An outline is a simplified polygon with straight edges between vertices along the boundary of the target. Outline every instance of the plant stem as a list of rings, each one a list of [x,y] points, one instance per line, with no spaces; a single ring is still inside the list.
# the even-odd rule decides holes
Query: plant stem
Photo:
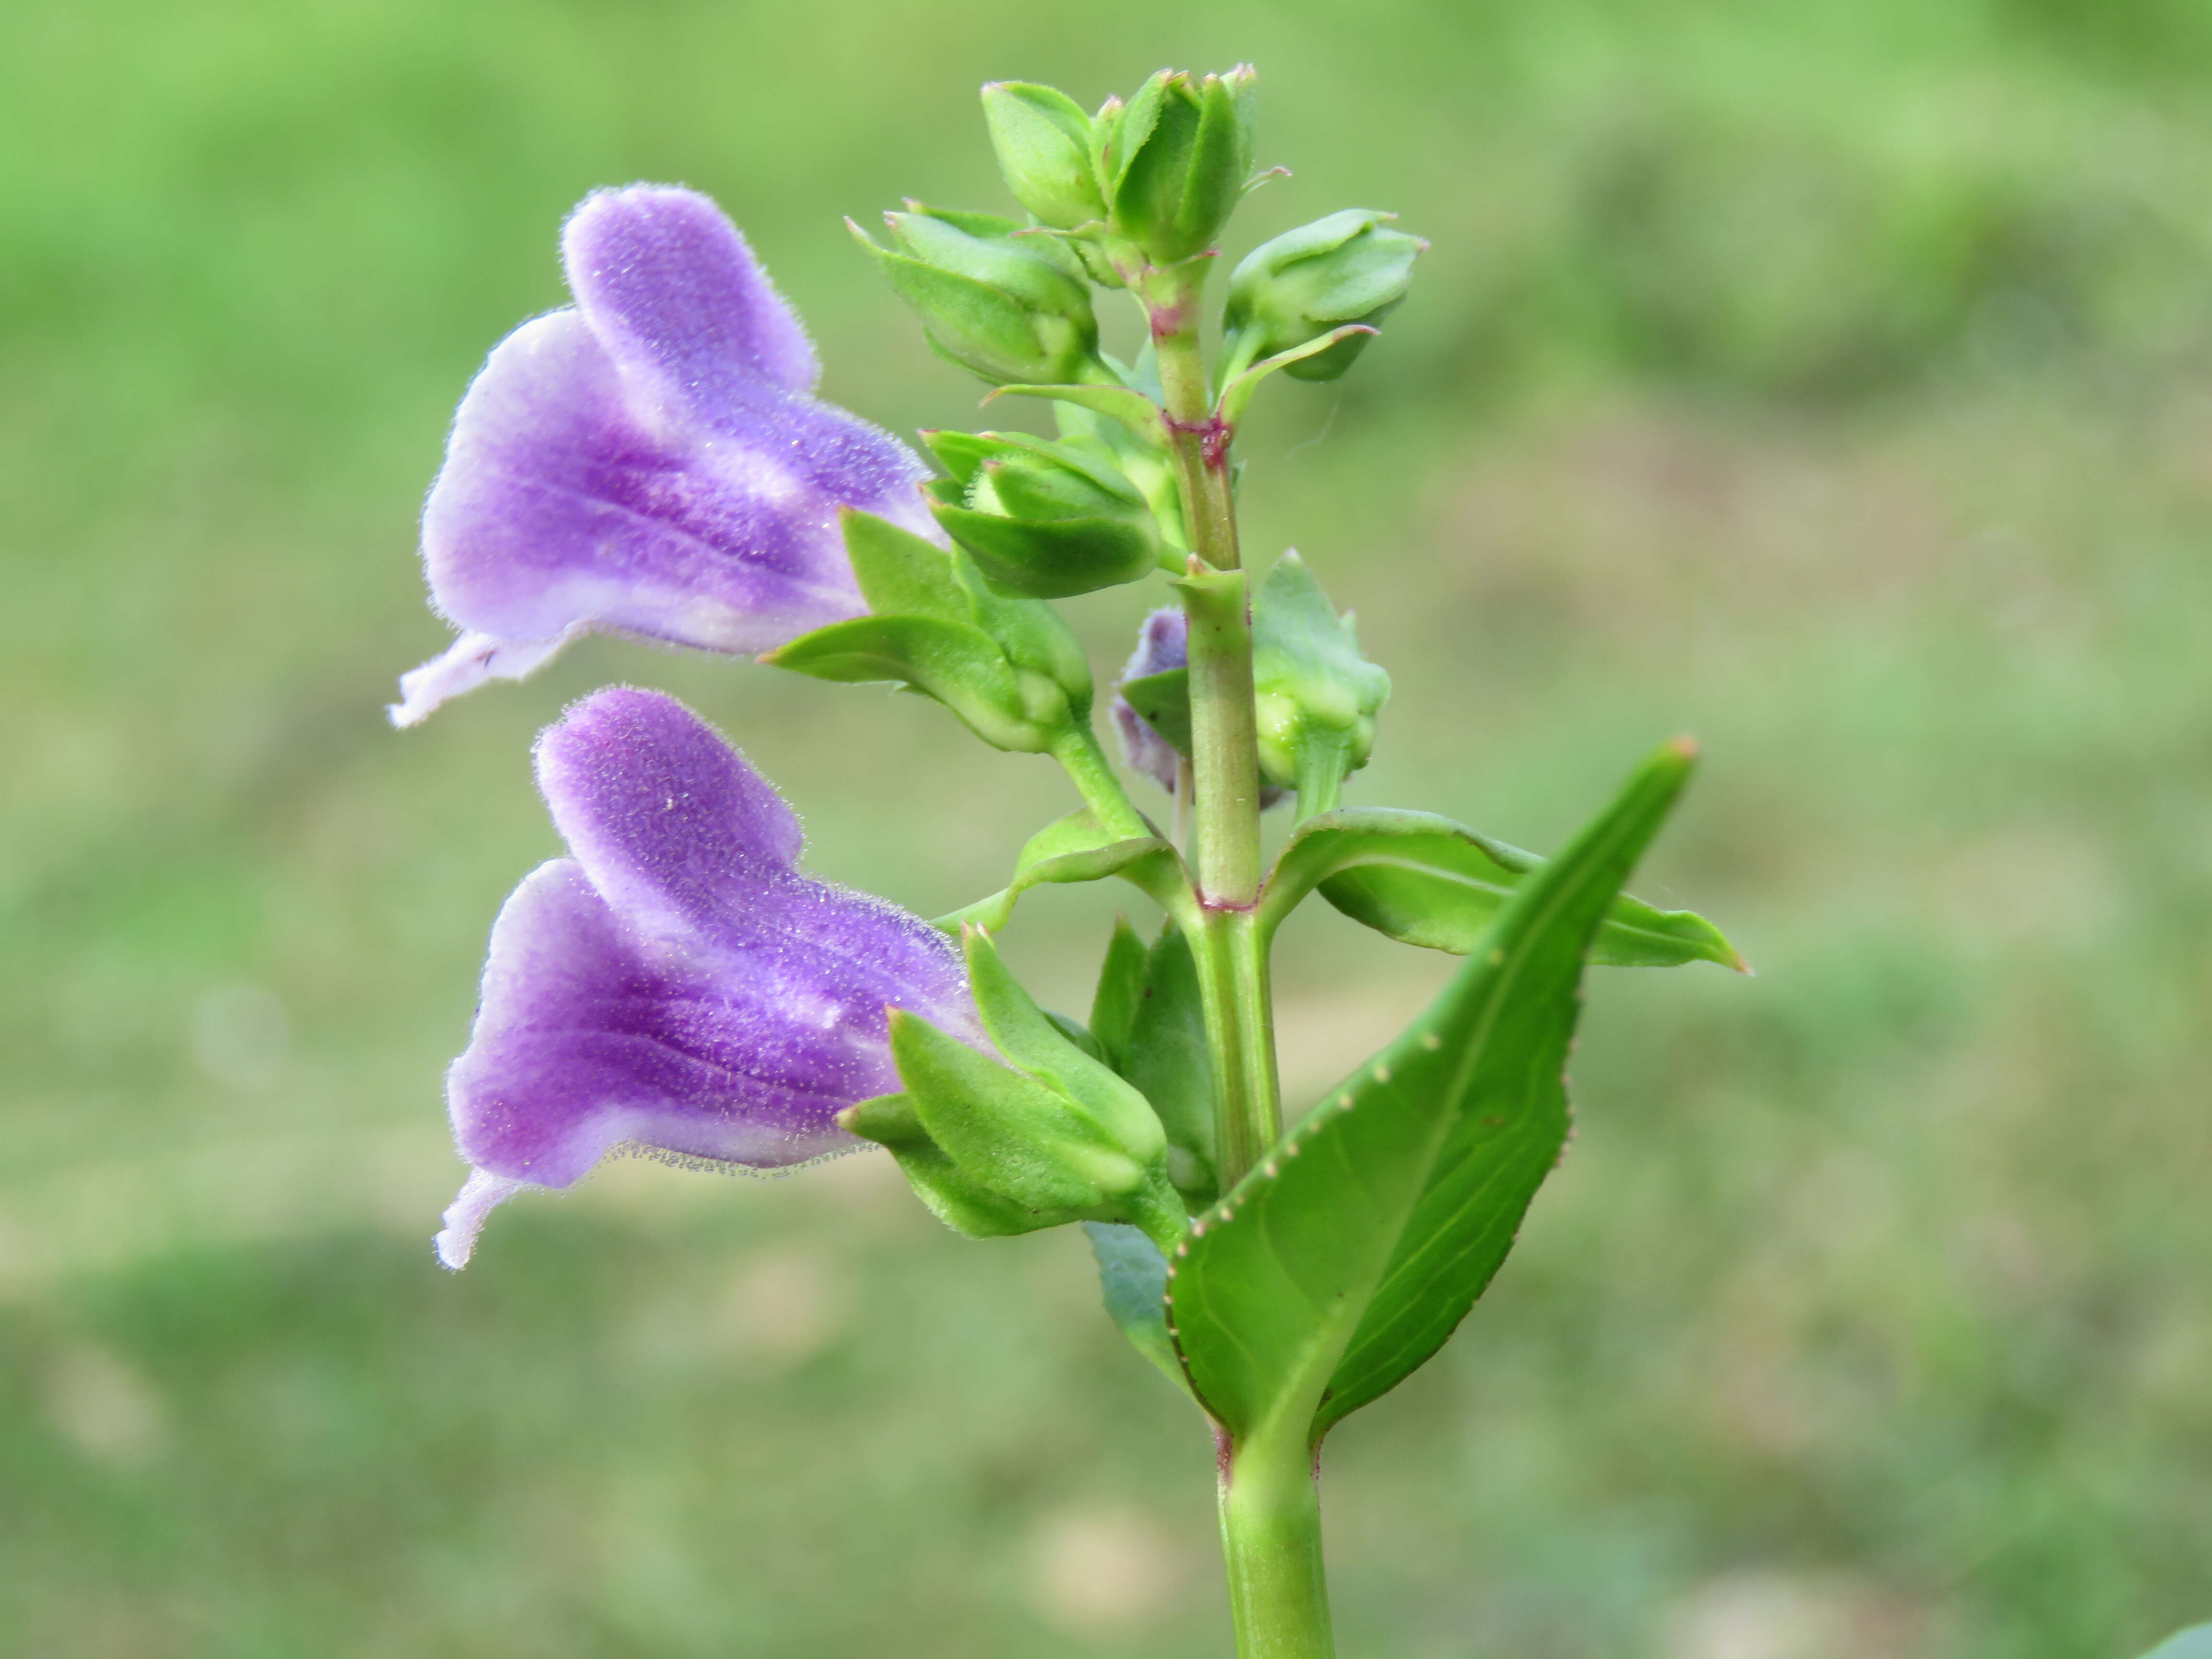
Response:
[[[1219,1512],[1229,1590],[1240,1659],[1332,1659],[1334,1652],[1323,1566],[1319,1498],[1312,1453],[1302,1435],[1262,1435],[1231,1448],[1223,1462],[1219,1491]]]
[[[1210,260],[1200,259],[1148,275],[1143,289],[1194,557],[1182,588],[1188,624],[1194,797],[1193,860],[1201,907],[1200,936],[1193,939],[1215,1086],[1218,1176],[1224,1191],[1252,1167],[1280,1134],[1267,956],[1253,915],[1261,883],[1257,748],[1250,626],[1229,469],[1229,430],[1212,413],[1199,330],[1199,295]]]
[[[1297,813],[1298,823],[1334,810],[1339,800],[1351,744],[1350,736],[1310,730],[1297,754]]]

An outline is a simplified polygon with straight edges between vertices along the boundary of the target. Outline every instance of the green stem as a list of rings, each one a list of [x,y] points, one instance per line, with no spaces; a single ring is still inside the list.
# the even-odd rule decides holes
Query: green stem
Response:
[[[1182,587],[1187,620],[1194,793],[1192,860],[1202,909],[1193,945],[1215,1085],[1217,1173],[1224,1190],[1259,1161],[1281,1133],[1267,955],[1253,913],[1261,883],[1257,737],[1249,615],[1230,480],[1227,429],[1212,414],[1199,331],[1199,298],[1209,259],[1150,273],[1143,286],[1194,557]]]
[[[1278,1438],[1263,1437],[1231,1447],[1224,1462],[1219,1489],[1219,1510],[1224,1559],[1239,1659],[1332,1659],[1334,1652],[1323,1567],[1319,1498],[1311,1450],[1301,1435]]]
[[[1069,726],[1054,742],[1050,751],[1073,781],[1105,832],[1126,839],[1148,837],[1154,833],[1138,811],[1107,760],[1087,720],[1081,724]]]

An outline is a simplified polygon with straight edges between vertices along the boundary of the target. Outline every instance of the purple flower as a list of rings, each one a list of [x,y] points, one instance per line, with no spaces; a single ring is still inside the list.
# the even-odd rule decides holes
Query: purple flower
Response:
[[[1171,794],[1175,793],[1181,755],[1117,690],[1109,710],[1127,763]],[[1188,619],[1182,609],[1168,606],[1151,612],[1140,625],[1136,649],[1124,665],[1120,678],[1124,683],[1188,666]]]
[[[1176,793],[1179,763],[1184,758],[1117,690],[1110,703],[1110,712],[1126,762],[1171,795]],[[1188,665],[1187,614],[1176,607],[1164,607],[1150,613],[1140,625],[1136,648],[1124,665],[1119,679],[1123,684]],[[1285,798],[1286,791],[1261,780],[1258,797],[1261,811],[1268,811]]]
[[[888,1008],[904,1008],[987,1049],[958,951],[935,928],[887,902],[800,875],[801,829],[782,799],[717,732],[676,701],[657,693],[614,687],[588,696],[542,736],[536,752],[539,785],[573,855],[542,865],[514,893],[495,923],[472,1041],[448,1073],[448,1099],[459,1148],[474,1170],[446,1218],[437,1251],[448,1267],[465,1265],[488,1211],[526,1185],[567,1188],[618,1146],[756,1169],[786,1166],[857,1144],[831,1121],[842,1108],[901,1086],[888,1047]]]
[[[423,557],[436,609],[463,631],[448,652],[403,677],[394,723],[414,725],[447,699],[491,678],[521,678],[583,631],[605,629],[727,653],[763,652],[821,626],[866,613],[842,542],[837,508],[861,507],[944,544],[916,490],[926,465],[890,435],[810,395],[820,371],[807,337],[733,226],[706,197],[676,187],[640,185],[591,195],[568,220],[562,242],[574,306],[527,322],[496,347],[462,402],[423,519]]]

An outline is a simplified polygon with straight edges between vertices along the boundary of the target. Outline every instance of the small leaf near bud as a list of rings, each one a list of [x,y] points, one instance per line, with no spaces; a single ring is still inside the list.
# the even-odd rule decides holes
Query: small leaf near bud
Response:
[[[1415,260],[1429,245],[1422,239],[1388,228],[1395,215],[1356,208],[1340,211],[1276,237],[1246,257],[1231,275],[1224,317],[1226,377],[1267,359],[1298,349],[1349,324],[1374,327],[1405,299]],[[1328,349],[1282,365],[1283,372],[1297,379],[1322,382],[1340,378],[1364,348],[1370,334],[1346,334]]]
[[[1012,193],[1042,225],[1067,230],[1103,220],[1107,210],[1092,157],[1091,122],[1081,108],[1054,88],[1022,82],[994,82],[981,89],[986,119],[1002,173]]]
[[[929,505],[942,526],[991,579],[1024,594],[1043,599],[1067,597],[1139,579],[1156,566],[1159,547],[1158,529],[1146,496],[1103,455],[1020,434],[929,434],[926,439],[960,485],[957,499],[944,488],[933,493]]]
[[[884,215],[897,249],[885,249],[848,221],[848,228],[921,320],[931,345],[938,353],[992,384],[1110,381],[1115,378],[1097,356],[1097,329],[1089,292],[1073,256],[1048,236],[1022,236],[1016,222],[993,216],[919,210]]]
[[[1163,70],[1152,76],[1120,113],[1105,149],[1110,173],[1111,223],[1115,231],[1137,246],[1155,266],[1171,265],[1210,250],[1241,198],[1253,167],[1253,72],[1249,65],[1197,80],[1188,72]]]
[[[761,659],[766,664],[836,682],[896,682],[941,702],[993,746],[1018,752],[1043,752],[1090,714],[1092,686],[1087,659],[1064,623],[1047,605],[993,592],[966,554],[939,547],[875,515],[849,512],[842,516],[847,547],[861,591],[873,614],[813,630]]]
[[[1279,559],[1255,595],[1253,608],[1254,671],[1261,771],[1268,781],[1298,789],[1301,819],[1332,808],[1343,779],[1365,763],[1372,749],[1376,714],[1390,691],[1389,674],[1362,655],[1350,617],[1339,617],[1318,582],[1293,550]]]

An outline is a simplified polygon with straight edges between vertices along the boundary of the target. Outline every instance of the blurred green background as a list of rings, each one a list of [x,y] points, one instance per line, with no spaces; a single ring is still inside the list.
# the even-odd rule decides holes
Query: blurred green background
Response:
[[[1296,170],[1254,199],[1231,249],[1344,204],[1388,206],[1435,242],[1412,301],[1340,388],[1271,387],[1248,439],[1249,545],[1299,544],[1396,678],[1382,751],[1353,799],[1443,810],[1524,845],[1551,847],[1656,738],[1696,732],[1710,765],[1638,889],[1723,920],[1761,971],[1601,975],[1577,1060],[1581,1133],[1493,1291],[1439,1361],[1330,1443],[1328,1544],[1347,1659],[2123,1659],[2212,1608],[2212,7],[2195,0],[1306,0],[1301,4],[878,0],[809,7],[697,0],[16,0],[0,16],[0,1651],[29,1659],[1224,1656],[1205,1437],[1099,1316],[1080,1238],[963,1243],[868,1157],[769,1183],[621,1164],[570,1196],[511,1205],[465,1276],[436,1272],[426,1241],[457,1181],[439,1094],[499,901],[556,844],[528,780],[527,741],[574,695],[614,678],[668,687],[717,720],[808,815],[815,868],[934,915],[996,886],[1020,838],[1070,798],[1044,763],[984,752],[931,706],[602,640],[397,735],[380,706],[446,635],[422,606],[411,523],[460,389],[507,328],[559,301],[558,218],[598,183],[683,179],[727,205],[817,332],[832,395],[895,429],[969,422],[977,388],[930,357],[839,225],[896,202],[1000,203],[973,91],[987,77],[1048,78],[1091,102],[1164,63],[1261,66],[1263,159]],[[1285,938],[1281,1005],[1294,1105],[1378,1043],[1449,966],[1318,913]],[[1079,1008],[1120,893],[1065,890],[1031,900],[1011,945],[1051,1000]],[[1152,592],[1073,607],[1105,666]]]

